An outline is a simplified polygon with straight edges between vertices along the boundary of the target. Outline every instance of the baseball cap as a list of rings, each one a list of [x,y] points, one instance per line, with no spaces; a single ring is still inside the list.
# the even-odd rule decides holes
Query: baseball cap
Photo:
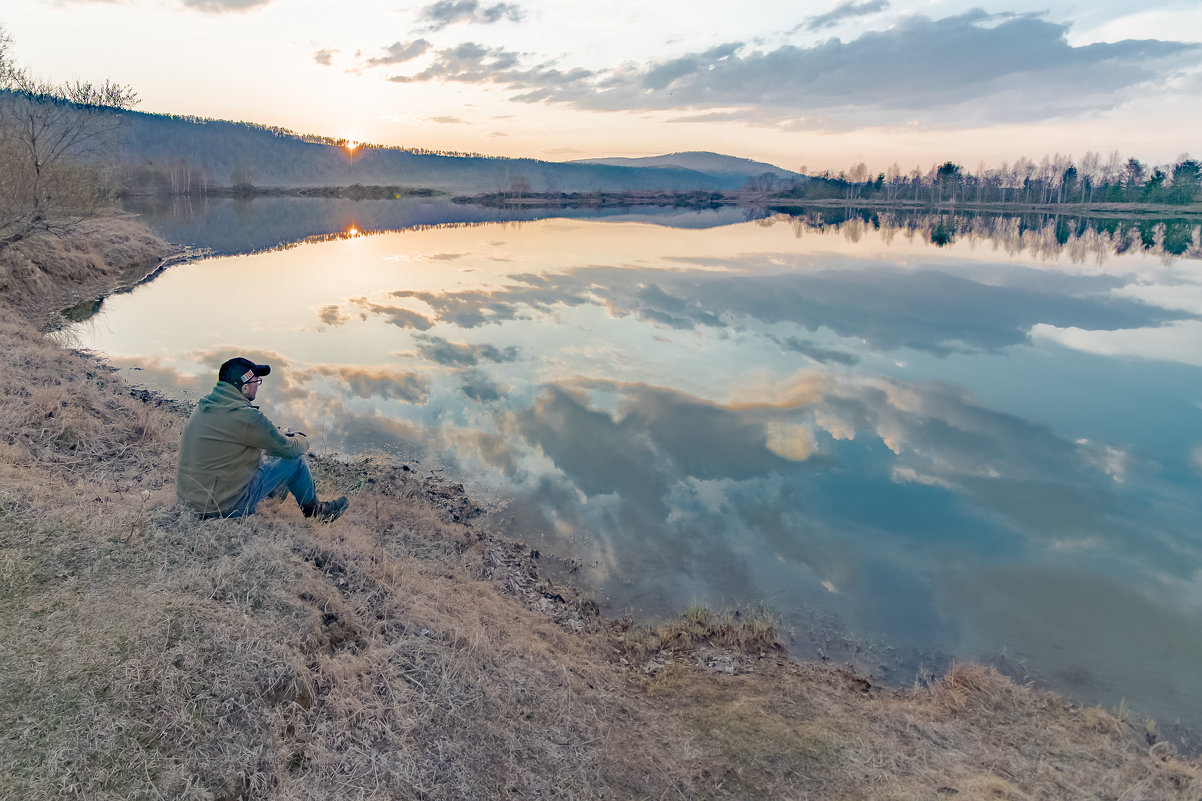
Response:
[[[219,369],[219,380],[229,383],[240,389],[245,384],[253,378],[269,375],[271,369],[269,365],[257,364],[250,360],[243,357],[235,357],[224,362]]]

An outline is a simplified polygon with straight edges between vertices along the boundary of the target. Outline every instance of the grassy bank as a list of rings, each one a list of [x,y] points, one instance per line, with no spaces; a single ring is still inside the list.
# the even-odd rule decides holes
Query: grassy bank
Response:
[[[375,461],[314,460],[323,492],[352,496],[349,512],[330,526],[311,523],[290,503],[271,506],[245,521],[200,521],[173,503],[176,449],[186,410],[130,388],[97,359],[57,347],[40,332],[41,310],[74,300],[80,289],[136,276],[157,245],[148,237],[81,276],[57,260],[57,247],[25,253],[39,271],[6,288],[0,321],[0,797],[18,799],[459,799],[463,798],[1188,799],[1202,798],[1202,774],[1141,724],[1015,685],[988,668],[961,664],[934,684],[901,691],[877,686],[843,669],[794,662],[775,642],[771,621],[693,610],[657,628],[600,618],[595,605],[540,575],[535,552],[484,531],[462,486]],[[103,252],[107,228],[61,247]]]
[[[131,215],[113,211],[97,218],[66,222],[47,231],[39,232],[6,247],[0,247],[0,301],[12,311],[17,308],[23,318],[44,321],[54,310],[136,283],[157,267],[168,253],[168,246]]]

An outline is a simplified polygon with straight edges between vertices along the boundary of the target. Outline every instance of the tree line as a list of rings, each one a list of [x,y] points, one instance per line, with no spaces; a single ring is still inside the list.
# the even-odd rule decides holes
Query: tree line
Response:
[[[974,173],[950,160],[923,171],[918,167],[905,174],[896,163],[873,177],[862,161],[835,175],[827,171],[774,193],[776,197],[806,199],[884,200],[890,202],[937,203],[1003,203],[1036,205],[1114,203],[1187,205],[1202,200],[1202,164],[1185,154],[1171,165],[1150,166],[1133,157],[1123,158],[1116,150],[1106,160],[1091,151],[1077,163],[1069,156],[1045,156],[1037,163],[1025,157],[992,169],[983,165]]]

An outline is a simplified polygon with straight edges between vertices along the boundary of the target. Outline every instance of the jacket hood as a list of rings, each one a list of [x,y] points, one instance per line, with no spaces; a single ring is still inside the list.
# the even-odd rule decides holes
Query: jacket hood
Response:
[[[251,406],[250,402],[233,385],[223,381],[219,381],[210,393],[198,401],[198,408],[202,413],[220,409],[225,410],[232,410],[237,408]]]

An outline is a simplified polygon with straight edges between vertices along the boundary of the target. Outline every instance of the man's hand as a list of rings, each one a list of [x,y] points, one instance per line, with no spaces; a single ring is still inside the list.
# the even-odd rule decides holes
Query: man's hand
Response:
[[[291,426],[278,427],[282,434],[289,437],[296,436],[307,437],[305,432],[293,429]]]

